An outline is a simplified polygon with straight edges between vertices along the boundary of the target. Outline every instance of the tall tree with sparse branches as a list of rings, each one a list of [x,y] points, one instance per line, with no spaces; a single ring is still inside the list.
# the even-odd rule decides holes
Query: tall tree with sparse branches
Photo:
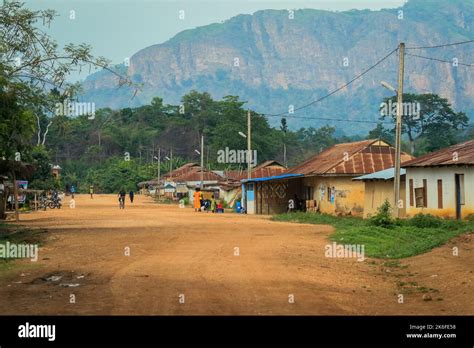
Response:
[[[33,112],[36,118],[37,138],[37,145],[45,144],[46,136],[53,121],[56,103],[67,98],[72,100],[79,90],[79,85],[66,82],[68,77],[71,73],[80,72],[84,69],[106,69],[117,77],[117,86],[135,86],[130,79],[112,68],[109,60],[103,57],[93,57],[91,46],[83,43],[79,44],[68,44],[61,48],[43,29],[50,26],[57,14],[54,10],[32,10],[25,7],[23,3],[15,0],[9,1],[5,0],[0,7],[0,75],[6,83],[3,87],[5,91],[14,90],[20,104]],[[56,93],[51,93],[53,87]]]

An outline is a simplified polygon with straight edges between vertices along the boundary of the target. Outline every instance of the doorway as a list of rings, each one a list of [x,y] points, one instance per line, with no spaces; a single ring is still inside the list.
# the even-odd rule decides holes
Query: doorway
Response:
[[[455,174],[455,194],[456,214],[456,218],[460,220],[461,218],[462,220],[462,205],[464,205],[464,174]]]

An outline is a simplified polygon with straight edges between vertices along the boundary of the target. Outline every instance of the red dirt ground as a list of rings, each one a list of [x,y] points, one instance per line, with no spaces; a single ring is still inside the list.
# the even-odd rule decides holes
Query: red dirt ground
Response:
[[[464,235],[426,254],[400,260],[400,265],[370,258],[362,262],[351,259],[325,258],[324,248],[332,231],[331,226],[298,224],[269,221],[268,217],[231,214],[196,213],[190,208],[181,209],[174,205],[157,205],[150,198],[138,196],[133,206],[127,201],[125,210],[119,210],[117,198],[112,195],[96,195],[92,200],[86,195],[77,195],[75,209],[69,208],[67,196],[62,209],[21,215],[21,224],[33,228],[45,228],[49,231],[36,263],[27,260],[15,261],[13,269],[0,272],[0,314],[54,314],[206,315],[395,315],[399,314],[474,315],[473,286],[474,256],[472,234]],[[63,276],[59,281],[45,281],[51,275]],[[452,246],[459,247],[459,256],[452,256]],[[398,303],[398,294],[404,294],[404,303]],[[432,300],[424,301],[423,294],[428,294]],[[66,287],[65,284],[80,284],[76,287]],[[130,256],[125,255],[126,248],[130,248]],[[71,303],[71,294],[75,295],[75,303]]]

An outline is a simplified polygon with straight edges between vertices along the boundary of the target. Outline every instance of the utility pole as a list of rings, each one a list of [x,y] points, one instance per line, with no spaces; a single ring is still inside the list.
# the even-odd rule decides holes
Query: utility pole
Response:
[[[284,150],[283,154],[283,158],[284,166],[287,167],[286,154],[286,144],[284,143],[283,145],[284,149],[282,150]]]
[[[171,179],[172,173],[171,173],[172,171],[172,164],[173,156],[172,147],[170,150],[170,171],[169,175]]]
[[[203,175],[204,157],[204,137],[205,136],[201,135],[201,164],[200,181],[200,185],[201,191],[203,188]]]
[[[161,148],[159,148],[158,155],[158,172],[157,185],[158,199],[160,196],[160,183],[161,165]]]
[[[248,147],[247,151],[248,151],[247,155],[247,159],[248,163],[247,162],[248,175],[248,179],[251,179],[251,165],[252,161],[251,142],[251,113],[249,109],[248,111],[248,115],[247,119],[248,119],[247,142]]]
[[[395,198],[394,211],[394,215],[397,219],[399,216],[400,186],[400,181],[401,149],[400,151],[401,143],[401,133],[402,119],[403,105],[402,107],[403,99],[403,91],[404,69],[404,59],[405,45],[402,41],[399,45],[399,63],[398,80],[397,103],[396,131],[395,146],[395,158],[394,193]]]

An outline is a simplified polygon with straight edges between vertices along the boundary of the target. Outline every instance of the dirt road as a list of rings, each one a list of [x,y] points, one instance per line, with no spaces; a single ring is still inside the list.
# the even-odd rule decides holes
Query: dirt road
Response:
[[[473,273],[474,257],[472,235],[465,235],[427,254],[395,262],[367,259],[361,263],[354,259],[325,257],[324,252],[332,228],[328,226],[295,224],[269,221],[268,217],[227,214],[196,213],[190,208],[181,209],[175,205],[157,205],[149,198],[138,196],[133,206],[127,201],[125,210],[119,210],[117,198],[111,195],[97,195],[92,199],[85,195],[77,195],[75,208],[68,208],[68,196],[62,209],[21,215],[21,224],[34,228],[47,228],[49,232],[36,262],[19,260],[11,271],[3,271],[0,275],[0,314],[87,314],[176,315],[277,315],[437,314],[474,314],[473,287]],[[459,247],[459,256],[452,256],[452,246]]]

